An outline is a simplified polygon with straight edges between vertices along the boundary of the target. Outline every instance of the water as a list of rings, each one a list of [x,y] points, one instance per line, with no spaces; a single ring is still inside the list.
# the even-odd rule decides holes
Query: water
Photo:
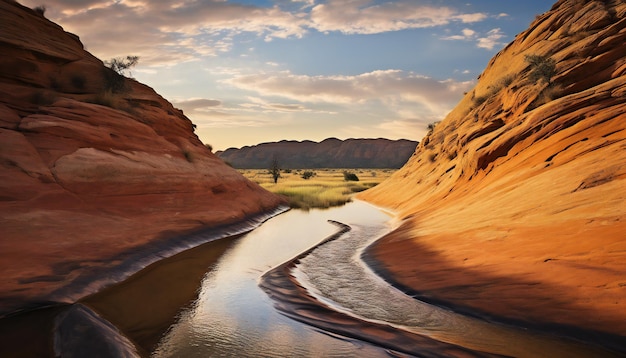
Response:
[[[301,260],[292,273],[304,287],[327,306],[363,320],[388,324],[394,327],[473,350],[518,357],[576,357],[611,356],[607,352],[565,339],[535,333],[522,329],[494,324],[471,318],[415,300],[389,285],[371,271],[359,258],[363,249],[391,229],[391,217],[374,207],[362,202],[355,202],[342,207],[328,210],[292,211],[271,219],[259,228],[240,238],[205,276],[196,303],[182,312],[176,324],[172,326],[154,353],[154,357],[386,357],[396,354],[358,340],[330,334],[283,316],[273,307],[274,303],[259,286],[259,279],[264,273],[315,246],[337,231],[337,227],[328,223],[329,219],[350,225],[353,229],[335,240],[322,244]]]
[[[350,223],[376,223],[381,226],[391,217],[369,205],[359,201],[345,206],[328,210],[291,211],[270,220],[257,229],[239,239],[204,278],[198,299],[192,307],[183,311],[177,323],[172,326],[154,353],[154,357],[377,357],[388,357],[386,350],[352,339],[330,335],[281,315],[274,309],[272,300],[257,286],[260,276],[268,270],[283,263],[315,245],[336,231],[336,226],[327,223],[328,218]]]

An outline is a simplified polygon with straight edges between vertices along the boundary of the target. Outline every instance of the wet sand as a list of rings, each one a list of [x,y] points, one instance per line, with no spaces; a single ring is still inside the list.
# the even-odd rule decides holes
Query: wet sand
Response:
[[[436,249],[411,239],[413,223],[409,221],[375,242],[364,252],[364,259],[376,273],[398,289],[422,301],[466,315],[497,323],[520,327],[557,336],[568,338],[608,350],[619,356],[626,356],[626,336],[613,333],[621,331],[616,327],[622,323],[617,316],[612,319],[601,309],[602,305],[593,305],[593,300],[584,306],[572,298],[571,287],[557,282],[542,282],[535,277],[521,274],[523,270],[517,275],[506,275],[489,265],[470,266],[467,259],[460,259],[461,265],[453,263],[448,256],[454,254],[458,256],[467,255],[471,260],[480,256],[489,257],[490,251],[481,252],[470,243],[456,246],[457,252],[443,245]],[[555,274],[554,268],[545,267],[546,275]],[[546,260],[546,265],[552,261]]]
[[[262,276],[260,285],[275,302],[275,306],[280,312],[293,319],[341,336],[349,337],[384,347],[393,355],[400,353],[412,355],[418,352],[421,357],[494,357],[498,355],[474,351],[406,331],[396,329],[388,325],[369,322],[347,315],[329,308],[310,295],[296,280],[290,272],[298,264],[299,260],[315,249],[314,247],[295,258],[269,271]],[[348,226],[341,223],[330,221],[338,226],[340,230],[322,242],[318,246],[336,239],[352,229]]]

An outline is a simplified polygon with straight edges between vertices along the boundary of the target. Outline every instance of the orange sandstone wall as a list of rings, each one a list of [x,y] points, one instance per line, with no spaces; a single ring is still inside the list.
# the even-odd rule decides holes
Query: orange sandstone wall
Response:
[[[3,0],[0,5],[0,146],[0,313],[54,299],[51,295],[85,273],[96,275],[116,267],[116,256],[171,237],[178,233],[239,222],[251,216],[269,211],[282,204],[281,199],[247,180],[212,154],[194,134],[191,121],[150,88],[131,79],[123,79],[126,89],[117,92],[107,89],[106,69],[101,61],[85,51],[77,36],[64,32],[62,28],[13,1]]]
[[[594,1],[562,0],[534,21],[531,26],[491,60],[474,88],[458,105],[420,144],[409,162],[387,181],[359,196],[363,199],[395,209],[406,222],[399,230],[377,243],[372,253],[398,282],[411,287],[424,297],[439,300],[483,314],[535,323],[561,323],[624,335],[626,330],[626,4],[622,1]],[[526,55],[548,56],[557,62],[551,86],[545,81],[532,81]]]

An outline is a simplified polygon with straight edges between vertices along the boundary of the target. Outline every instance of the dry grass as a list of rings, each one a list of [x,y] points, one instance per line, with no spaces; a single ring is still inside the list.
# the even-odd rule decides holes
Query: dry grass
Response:
[[[332,169],[294,170],[290,173],[282,172],[277,184],[274,183],[270,173],[266,170],[260,170],[239,170],[243,175],[270,191],[287,197],[292,208],[308,209],[313,208],[325,208],[343,205],[351,200],[353,194],[374,187],[392,174],[396,170],[380,169]],[[359,181],[344,181],[344,170],[358,175]],[[306,171],[314,171],[316,175],[308,179],[303,179],[302,174]]]

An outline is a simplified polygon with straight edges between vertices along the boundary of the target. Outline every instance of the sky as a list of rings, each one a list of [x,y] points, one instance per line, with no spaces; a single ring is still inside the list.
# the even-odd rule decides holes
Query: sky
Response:
[[[102,60],[129,55],[139,56],[139,63],[129,75],[150,86],[181,110],[197,125],[196,133],[203,142],[218,150],[280,140],[322,140],[326,138],[379,138],[420,140],[426,133],[428,124],[442,119],[473,86],[491,58],[531,24],[536,16],[550,9],[554,1],[532,0],[258,0],[45,0],[46,17],[79,36],[87,50]],[[21,0],[22,5],[32,7],[42,5],[42,0]]]

